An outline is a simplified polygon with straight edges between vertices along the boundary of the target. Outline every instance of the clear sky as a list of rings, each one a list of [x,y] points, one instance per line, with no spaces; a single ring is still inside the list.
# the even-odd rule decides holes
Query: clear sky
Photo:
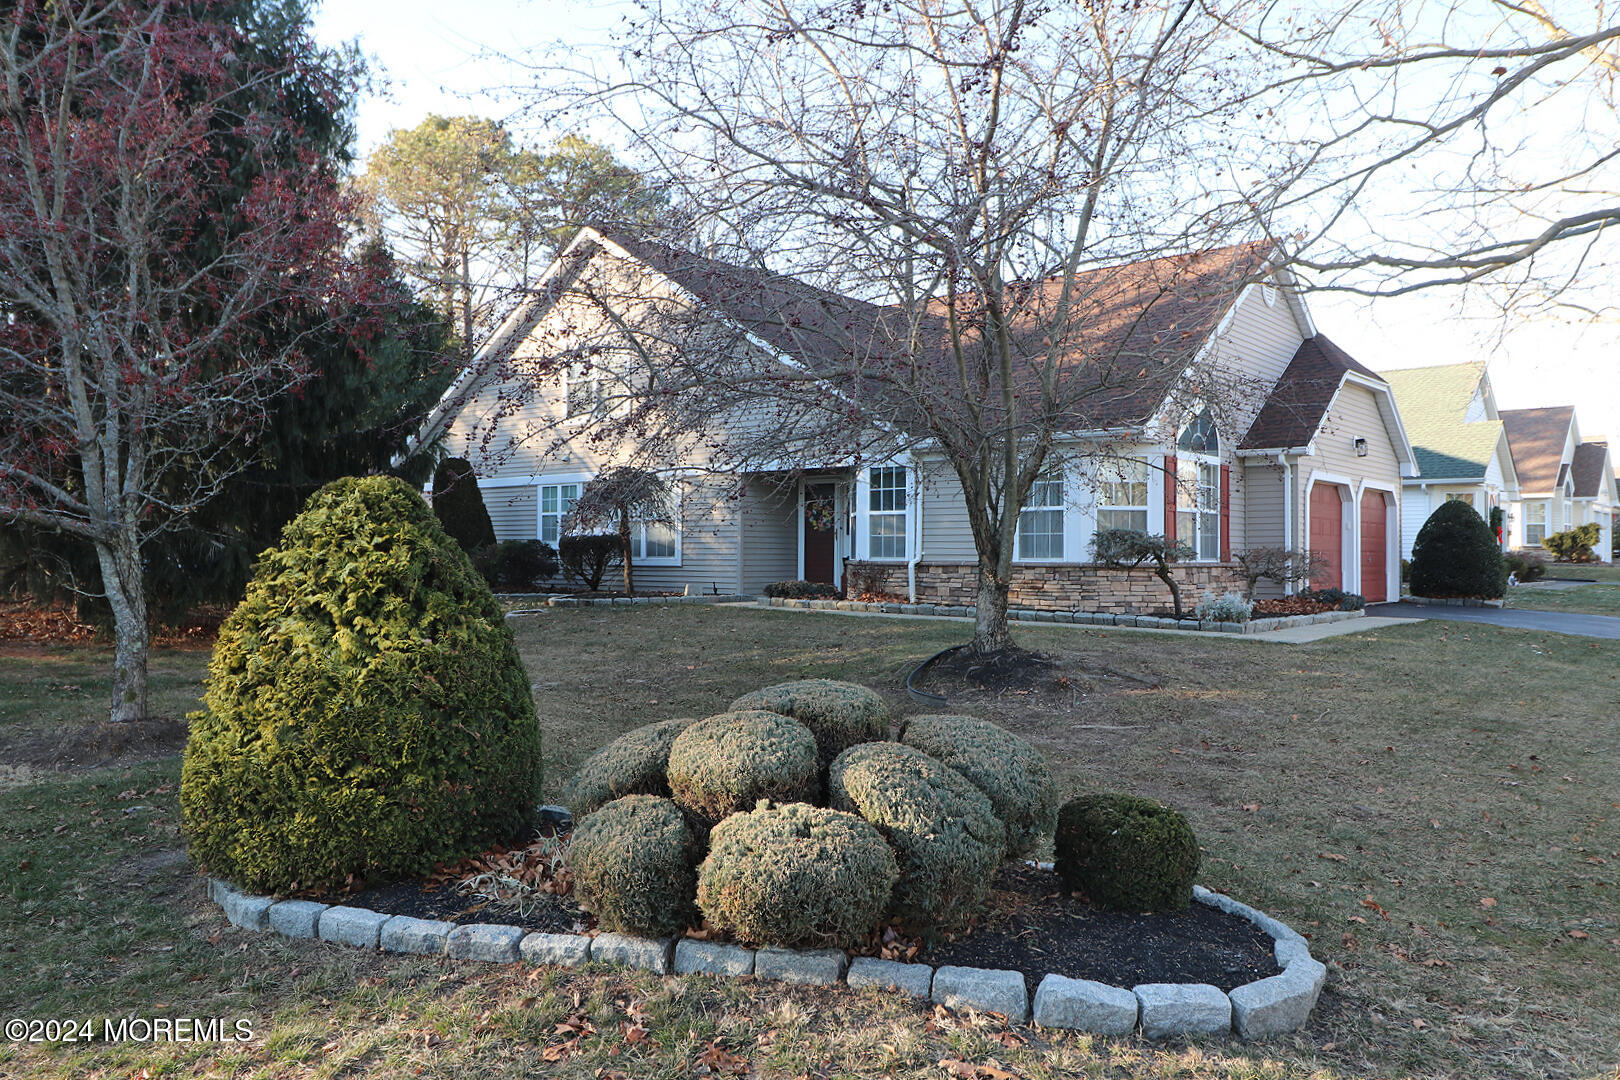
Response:
[[[357,118],[361,154],[375,147],[394,128],[413,126],[430,113],[479,115],[512,121],[514,132],[524,131],[511,88],[532,80],[531,72],[489,56],[554,42],[600,42],[622,14],[627,0],[327,0],[316,12],[316,36],[326,44],[357,40],[372,60],[378,86],[360,102]],[[1499,406],[1505,409],[1574,404],[1583,438],[1620,440],[1620,319],[1598,324],[1572,324],[1552,319],[1501,318],[1481,304],[1459,312],[1460,297],[1450,290],[1430,290],[1411,297],[1375,301],[1320,292],[1307,299],[1320,330],[1374,370],[1488,359]]]

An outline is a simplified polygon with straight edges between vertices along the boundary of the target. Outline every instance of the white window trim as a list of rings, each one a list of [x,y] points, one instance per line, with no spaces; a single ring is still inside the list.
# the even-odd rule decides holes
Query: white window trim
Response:
[[[1166,476],[1166,482],[1175,484],[1175,495],[1173,511],[1176,515],[1176,540],[1194,549],[1195,555],[1189,562],[1204,564],[1221,562],[1221,533],[1222,499],[1227,493],[1222,490],[1221,477],[1222,459],[1221,450],[1226,440],[1219,425],[1214,423],[1213,412],[1211,421],[1217,442],[1217,452],[1213,454],[1182,449],[1179,444],[1183,431],[1201,416],[1208,406],[1199,401],[1192,410],[1190,418],[1176,429],[1172,452],[1177,458],[1178,476]],[[1200,508],[1197,502],[1201,468],[1204,464],[1214,468],[1214,503],[1211,509]],[[1213,537],[1214,552],[1207,555],[1198,551],[1200,515],[1211,515],[1215,518]],[[1191,463],[1193,484],[1192,507],[1183,509],[1180,501],[1182,493],[1179,474],[1183,462]],[[1181,535],[1181,517],[1183,513],[1190,514],[1193,522],[1192,537]]]
[[[534,477],[533,487],[535,492],[536,508],[535,538],[543,540],[543,522],[545,515],[542,487],[558,487],[570,484],[577,484],[583,489],[584,484],[591,478],[589,474],[581,473],[543,475]],[[561,526],[562,517],[559,498],[559,521],[558,540],[559,544],[564,533]]]
[[[1523,525],[1525,546],[1543,546],[1550,524],[1548,520],[1550,508],[1548,500],[1526,500],[1523,504]],[[1530,531],[1533,526],[1539,526],[1542,531],[1541,539],[1530,540]],[[1531,511],[1534,507],[1540,507],[1542,520],[1538,522],[1532,520]]]
[[[1066,471],[1059,467],[1042,473],[1035,482],[1054,480],[1059,484],[1059,499],[1057,507],[1047,506],[1036,507],[1027,505],[1021,508],[1013,542],[1013,561],[1017,564],[1044,564],[1065,563],[1074,561],[1072,556],[1070,518],[1068,513],[1070,484]],[[1035,511],[1044,512],[1056,509],[1059,514],[1059,526],[1058,535],[1062,553],[1055,557],[1046,556],[1025,558],[1021,555],[1019,539],[1021,534],[1024,513]]]
[[[918,541],[915,525],[918,491],[917,470],[911,460],[898,460],[863,467],[858,471],[855,486],[855,497],[857,538],[856,547],[858,560],[894,564],[902,564],[909,561]],[[871,475],[872,469],[899,468],[905,470],[906,507],[902,513],[905,524],[905,553],[898,557],[874,557],[871,553],[871,518],[873,513],[870,509]],[[885,515],[895,512],[878,512]]]

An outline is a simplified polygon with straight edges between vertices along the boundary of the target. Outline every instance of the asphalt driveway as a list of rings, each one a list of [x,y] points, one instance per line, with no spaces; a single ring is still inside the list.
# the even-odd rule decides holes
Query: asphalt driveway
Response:
[[[1620,640],[1620,617],[1530,610],[1421,605],[1409,603],[1380,603],[1367,606],[1368,615],[1397,618],[1479,622],[1502,626],[1614,640]]]

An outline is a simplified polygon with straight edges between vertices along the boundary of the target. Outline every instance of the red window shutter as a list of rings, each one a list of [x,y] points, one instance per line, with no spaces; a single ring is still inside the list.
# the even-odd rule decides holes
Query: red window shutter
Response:
[[[1177,498],[1177,457],[1172,454],[1166,454],[1164,461],[1164,535],[1167,541],[1174,541],[1177,537],[1176,520]]]
[[[1220,467],[1220,486],[1219,495],[1220,517],[1220,558],[1222,562],[1231,561],[1231,546],[1230,511],[1231,466],[1223,463]]]

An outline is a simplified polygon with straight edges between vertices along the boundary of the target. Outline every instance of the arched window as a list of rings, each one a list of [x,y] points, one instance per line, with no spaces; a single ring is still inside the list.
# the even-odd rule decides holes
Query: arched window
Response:
[[[1218,431],[1208,406],[1200,409],[1180,430],[1177,440],[1176,538],[1194,549],[1197,560],[1212,561],[1220,559],[1220,505],[1221,493]]]

